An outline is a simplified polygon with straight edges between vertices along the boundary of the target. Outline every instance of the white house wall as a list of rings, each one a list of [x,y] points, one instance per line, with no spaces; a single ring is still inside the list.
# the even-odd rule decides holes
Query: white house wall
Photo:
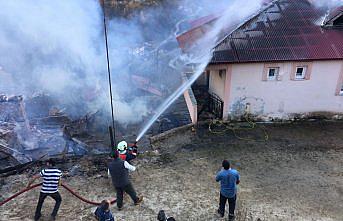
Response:
[[[343,96],[337,96],[337,88],[342,80],[343,70],[343,61],[314,61],[305,64],[310,64],[311,73],[307,80],[295,80],[291,78],[295,73],[294,69],[297,62],[269,63],[261,63],[233,64],[227,73],[232,77],[227,78],[226,85],[229,89],[224,90],[229,94],[220,97],[225,97],[224,118],[235,118],[243,116],[247,111],[259,118],[267,120],[272,118],[277,119],[289,119],[298,116],[307,116],[316,113],[322,113],[327,112],[335,114],[343,114]],[[215,67],[208,66],[211,71],[210,90],[214,92],[223,90],[222,86],[219,82],[219,76],[218,71],[213,70]],[[275,66],[280,68],[280,76],[278,80],[270,81],[263,78],[267,66],[271,67]]]

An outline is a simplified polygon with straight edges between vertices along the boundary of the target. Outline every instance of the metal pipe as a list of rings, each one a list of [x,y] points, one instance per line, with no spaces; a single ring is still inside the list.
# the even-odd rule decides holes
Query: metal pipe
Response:
[[[112,124],[113,132],[114,132],[112,136],[113,136],[113,145],[112,147],[116,145],[115,134],[115,129],[114,114],[112,89],[111,80],[110,65],[108,47],[107,30],[106,23],[105,8],[105,4],[103,4],[103,15],[104,31],[105,37],[106,53],[107,63],[108,79],[110,96],[111,104],[111,108]]]
[[[111,151],[113,147],[114,149],[115,147],[114,140],[112,127],[110,125],[109,127],[110,141],[111,141],[110,146],[111,144]]]

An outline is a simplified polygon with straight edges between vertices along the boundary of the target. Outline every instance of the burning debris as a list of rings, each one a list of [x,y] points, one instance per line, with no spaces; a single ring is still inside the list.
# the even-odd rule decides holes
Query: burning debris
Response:
[[[58,108],[53,101],[48,95],[41,94],[25,99],[21,96],[15,96],[9,97],[1,94],[0,111],[0,169],[3,169],[36,160],[41,159],[42,156],[47,157],[64,157],[90,155],[106,153],[110,152],[108,135],[106,122],[101,123],[104,118],[104,114],[100,111],[89,113],[82,117],[75,119],[70,118],[63,110],[65,108]],[[190,123],[190,119],[188,115],[183,114],[188,111],[186,106],[182,99],[179,99],[159,120],[155,122],[148,132],[149,135],[157,134],[176,127]],[[129,124],[123,127],[116,121],[116,136],[125,139],[133,141],[136,137],[131,131],[136,131],[137,124]],[[141,140],[142,144],[148,148],[150,143],[146,140]]]
[[[102,140],[95,140],[89,133],[89,126],[92,120],[92,115],[87,115],[82,118],[76,120],[72,120],[57,107],[48,107],[49,102],[43,102],[45,106],[42,106],[40,101],[44,100],[46,101],[50,98],[42,95],[25,101],[21,96],[8,97],[5,95],[1,95],[0,108],[0,151],[3,156],[0,162],[0,170],[10,166],[14,166],[17,164],[22,164],[39,159],[43,156],[49,155],[49,157],[58,155],[63,156],[82,155],[90,153],[101,153],[109,149]],[[40,112],[32,111],[40,108]],[[92,142],[92,146],[88,145]],[[45,108],[45,114],[43,113]]]

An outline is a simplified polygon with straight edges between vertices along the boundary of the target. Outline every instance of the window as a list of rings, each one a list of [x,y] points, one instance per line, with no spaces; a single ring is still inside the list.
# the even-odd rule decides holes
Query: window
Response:
[[[224,78],[222,77],[226,74],[226,70],[224,69],[220,70],[219,71],[219,77],[222,78]]]
[[[282,76],[281,69],[282,68],[284,67],[284,63],[265,63],[264,66],[262,76],[262,81],[280,81],[282,80]]]
[[[290,74],[290,79],[294,81],[299,81],[310,80],[311,76],[312,69],[313,63],[311,62],[297,62],[293,64],[292,70]]]
[[[306,69],[308,69],[304,66],[300,66],[296,67],[295,79],[297,80],[301,79],[305,79],[306,73]]]
[[[268,80],[277,80],[279,73],[279,68],[277,67],[271,67],[269,68],[268,69]]]

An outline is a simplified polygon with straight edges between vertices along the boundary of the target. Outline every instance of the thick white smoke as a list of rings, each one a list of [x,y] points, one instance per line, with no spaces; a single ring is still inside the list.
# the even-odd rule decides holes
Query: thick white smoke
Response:
[[[98,0],[64,0],[56,1],[34,0],[0,0],[0,67],[0,93],[30,96],[37,93],[45,93],[55,98],[60,106],[69,114],[73,116],[78,116],[101,109],[109,115],[110,111],[102,17],[102,11]],[[114,97],[115,119],[124,124],[139,121],[155,110],[165,97],[158,99],[142,96],[141,92],[137,91],[128,75],[133,74],[147,77],[151,79],[151,85],[161,90],[165,90],[166,95],[171,94],[180,84],[180,66],[176,70],[171,61],[177,60],[180,55],[180,51],[174,35],[187,29],[182,26],[190,19],[194,19],[211,14],[228,10],[212,31],[202,41],[203,46],[210,58],[210,50],[214,45],[219,27],[224,27],[226,23],[238,22],[253,13],[260,5],[260,0],[251,0],[242,4],[237,0],[218,0],[214,5],[212,0],[179,0],[177,1],[165,1],[160,7],[144,10],[132,15],[128,18],[113,18],[108,24],[111,68]]]
[[[318,7],[325,7],[334,8],[339,6],[343,6],[343,0],[311,0],[309,1]]]
[[[0,92],[8,94],[22,94],[28,96],[38,92],[46,93],[57,99],[62,106],[66,106],[66,112],[73,116],[78,116],[99,109],[109,112],[109,104],[105,50],[103,28],[102,12],[98,0],[75,0],[71,1],[65,0],[58,1],[30,0],[14,0],[10,1],[0,0],[0,65],[8,78],[1,78]],[[117,110],[117,120],[126,123],[139,120],[146,111],[143,105],[139,105],[144,109],[133,108],[133,104],[116,99],[116,105],[121,107]],[[121,47],[115,44],[111,51],[112,57],[112,65],[116,68],[116,58],[130,42],[121,41]],[[113,34],[112,42],[118,42],[118,38]],[[114,98],[118,92],[114,89]],[[116,82],[115,76],[112,81]]]

